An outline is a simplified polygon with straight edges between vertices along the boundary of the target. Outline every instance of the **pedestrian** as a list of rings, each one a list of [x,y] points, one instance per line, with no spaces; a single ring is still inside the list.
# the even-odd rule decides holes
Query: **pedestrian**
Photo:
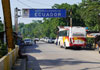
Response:
[[[100,39],[97,43],[98,47],[97,47],[100,54]]]
[[[36,44],[36,40],[34,40],[34,44]]]
[[[100,54],[100,35],[96,35],[95,37],[95,41],[96,47]]]

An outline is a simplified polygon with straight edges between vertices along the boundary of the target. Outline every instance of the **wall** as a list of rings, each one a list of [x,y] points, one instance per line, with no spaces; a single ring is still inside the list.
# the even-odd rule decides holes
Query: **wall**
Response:
[[[17,45],[16,48],[3,57],[0,59],[0,70],[11,70],[12,66],[15,62],[18,55],[18,53],[19,47]]]

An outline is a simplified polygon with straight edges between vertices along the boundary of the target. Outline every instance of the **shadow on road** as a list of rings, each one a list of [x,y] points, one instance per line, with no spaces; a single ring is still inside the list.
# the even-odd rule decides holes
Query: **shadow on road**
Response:
[[[56,66],[69,65],[77,65],[86,63],[89,64],[100,64],[100,62],[94,62],[86,61],[78,60],[71,58],[67,58],[69,59],[62,59],[50,60],[46,59],[37,61],[41,64],[40,65],[52,66]]]
[[[95,70],[95,69],[98,70],[96,69],[100,70],[100,66],[98,67],[93,67],[89,68],[79,69],[82,70],[92,70],[90,69]]]
[[[83,61],[77,60],[71,58],[67,59],[63,59],[49,60],[44,59],[46,60],[39,60],[39,64],[42,65],[47,66],[44,68],[43,69],[53,68],[58,66],[69,65],[74,65],[85,64],[83,63],[88,64],[100,64],[100,62],[95,62]],[[83,70],[87,70],[89,69],[85,69]],[[100,68],[100,67],[99,66],[99,68]]]
[[[40,66],[38,61],[35,57],[28,55],[27,68],[27,70],[41,70]]]
[[[24,46],[22,50],[22,53],[40,53],[41,51],[37,48],[40,47],[36,44],[31,45],[33,46]]]
[[[41,68],[44,69],[50,69],[61,66],[66,65],[71,65],[71,66],[75,65],[88,64],[99,64],[100,66],[100,62],[88,61],[77,60],[72,58],[64,59],[54,59],[56,60],[48,59],[38,60],[34,57],[29,55],[28,58],[29,58],[28,62],[29,66],[28,68],[31,68],[32,65],[34,68],[34,70],[41,70],[40,65],[45,67]],[[85,70],[92,69],[92,66],[91,68],[86,68],[80,70]],[[99,66],[98,68],[100,68]],[[95,69],[94,67],[93,69]]]
[[[65,49],[75,50],[82,51],[80,50],[84,50],[93,51],[97,49],[89,48],[78,48],[68,47]]]

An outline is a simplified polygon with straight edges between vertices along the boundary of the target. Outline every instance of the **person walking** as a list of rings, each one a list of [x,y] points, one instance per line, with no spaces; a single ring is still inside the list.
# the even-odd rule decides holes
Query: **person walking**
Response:
[[[98,35],[95,37],[95,41],[96,47],[100,54],[100,35]]]
[[[34,44],[36,44],[36,40],[34,40]]]
[[[100,39],[97,43],[98,47],[97,47],[100,54]]]

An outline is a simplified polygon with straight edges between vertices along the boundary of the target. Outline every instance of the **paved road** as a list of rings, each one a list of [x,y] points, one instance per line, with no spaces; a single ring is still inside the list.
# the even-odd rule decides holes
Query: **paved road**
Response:
[[[100,54],[97,53],[99,52],[92,50],[78,50],[68,49],[60,48],[60,47],[53,44],[50,44],[42,42],[38,42],[37,45],[30,46],[26,46],[26,50],[25,51],[28,56],[27,69],[28,70],[100,70]]]

